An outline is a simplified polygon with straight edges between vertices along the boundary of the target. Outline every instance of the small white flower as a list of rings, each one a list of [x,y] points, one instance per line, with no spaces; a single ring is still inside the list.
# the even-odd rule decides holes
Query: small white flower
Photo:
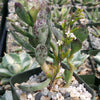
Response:
[[[20,23],[19,22],[15,22],[15,25],[20,26]]]
[[[75,39],[73,40],[76,40],[76,36],[72,33],[70,33],[70,37],[73,38]]]
[[[64,43],[63,42],[62,40],[58,40],[57,44],[60,46]]]
[[[69,31],[65,33],[67,36],[68,37],[70,37],[70,31]]]
[[[69,30],[68,32],[64,33],[66,34],[68,38],[74,38],[72,39],[76,40],[76,36],[72,33],[71,34]]]

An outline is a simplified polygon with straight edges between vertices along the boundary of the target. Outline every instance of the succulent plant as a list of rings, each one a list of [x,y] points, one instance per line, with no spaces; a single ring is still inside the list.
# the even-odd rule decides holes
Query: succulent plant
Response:
[[[45,1],[34,0],[33,1],[29,0],[22,0],[15,3],[15,11],[17,15],[20,19],[19,20],[21,21],[18,21],[19,25],[19,26],[15,24],[15,21],[12,21],[11,23],[14,29],[15,30],[11,30],[11,32],[13,36],[17,41],[22,46],[30,52],[34,53],[33,54],[34,57],[35,55],[35,48],[36,48],[38,44],[46,44],[47,40],[47,38],[49,38],[50,37],[48,33],[49,33],[50,23],[49,25],[50,21],[48,24],[49,19],[47,18],[51,15],[49,15],[50,12],[48,11],[49,9]],[[20,40],[20,36],[17,34],[20,34],[27,38],[25,39],[21,38]],[[19,27],[26,27],[26,30],[22,28]],[[26,16],[23,16],[24,15]],[[23,26],[20,26],[21,25]]]
[[[100,51],[99,54],[98,52],[96,56],[94,56],[94,59],[96,62],[97,71],[100,72]]]
[[[5,83],[9,81],[9,78],[18,73],[28,70],[37,66],[37,65],[33,59],[32,59],[30,55],[25,52],[23,52],[18,54],[14,53],[6,54],[5,55],[2,59],[2,62],[0,64],[0,76],[2,79],[1,78],[1,83],[5,82],[3,83]]]
[[[62,28],[54,27],[56,28],[52,27],[57,25],[55,23],[52,25],[53,22],[51,22],[53,17],[51,17],[51,15],[49,7],[43,7],[44,4],[41,0],[40,6],[42,3],[42,6],[40,10],[39,8],[38,15],[35,11],[33,10],[38,11],[34,8],[31,9],[34,12],[28,13],[31,12],[29,8],[27,12],[25,7],[26,6],[19,3],[16,3],[15,6],[15,10],[17,14],[20,18],[23,21],[28,25],[27,30],[24,30],[17,26],[13,23],[12,24],[15,30],[12,31],[12,33],[15,38],[20,44],[33,53],[36,58],[36,59],[41,66],[41,68],[46,75],[47,76],[47,80],[40,84],[40,83],[34,86],[26,85],[28,86],[23,85],[19,85],[19,89],[20,88],[27,91],[34,91],[34,89],[36,90],[40,89],[37,87],[39,86],[41,90],[43,88],[49,84],[49,89],[51,89],[53,85],[54,84],[60,69],[62,61],[67,58],[67,62],[69,66],[69,71],[66,67],[63,77],[64,75],[63,80],[64,78],[66,82],[66,86],[69,86],[70,83],[72,78],[73,72],[75,70],[75,66],[72,59],[73,59],[75,53],[79,51],[80,50],[82,46],[82,42],[86,39],[88,35],[88,31],[85,25],[75,26],[74,23],[83,17],[82,11],[84,10],[78,9],[77,9],[75,13],[71,13],[73,14],[69,17],[66,16],[67,11],[63,12],[64,8],[62,9],[63,18],[59,21],[62,21],[59,26]],[[20,39],[16,32],[20,33],[24,36],[28,38],[28,42],[22,39]],[[46,61],[48,56],[52,58],[54,62],[50,62],[50,60],[47,64]],[[24,13],[27,16],[23,16]],[[36,13],[36,16],[32,16],[35,14]],[[21,10],[21,12],[18,11]],[[63,19],[64,17],[65,19],[65,20]],[[63,16],[64,15],[65,13],[65,16]],[[28,88],[29,90],[26,89]],[[56,3],[56,0],[55,1]],[[69,13],[69,10],[68,11]]]
[[[86,9],[85,12],[88,18],[92,23],[96,23],[100,22],[99,9],[97,7],[94,11],[94,9],[90,12],[89,13]]]

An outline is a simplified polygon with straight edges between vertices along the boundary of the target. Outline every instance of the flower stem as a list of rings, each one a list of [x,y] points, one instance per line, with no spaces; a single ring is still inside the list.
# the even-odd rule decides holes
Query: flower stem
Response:
[[[70,56],[68,60],[68,65],[69,63],[70,70],[68,70],[68,75],[69,73],[68,77],[69,76],[67,80],[66,87],[68,87],[70,85],[73,74],[75,67],[73,63],[72,64],[72,60],[73,56]]]
[[[55,74],[51,81],[49,88],[49,90],[51,90],[54,82],[59,71],[61,63],[60,65],[60,62],[57,66],[57,69]]]

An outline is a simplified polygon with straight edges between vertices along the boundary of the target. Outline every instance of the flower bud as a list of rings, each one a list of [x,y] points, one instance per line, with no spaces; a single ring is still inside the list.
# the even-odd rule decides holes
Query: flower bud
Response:
[[[15,9],[18,8],[22,8],[22,4],[18,2],[16,2],[15,5]]]

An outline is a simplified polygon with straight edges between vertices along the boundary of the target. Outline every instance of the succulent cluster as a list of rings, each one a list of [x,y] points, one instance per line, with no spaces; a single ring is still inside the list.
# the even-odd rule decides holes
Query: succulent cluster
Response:
[[[0,64],[0,73],[1,83],[4,84],[8,82],[9,82],[10,77],[11,77],[16,74],[27,70],[31,69],[33,62],[33,61],[30,55],[25,52],[23,52],[19,54],[14,53],[6,54],[5,55],[2,59],[2,62]]]
[[[55,21],[54,20],[54,18],[51,13],[50,7],[47,2],[40,0],[22,0],[20,1],[15,3],[15,10],[18,16],[21,20],[20,22],[22,25],[21,21],[23,21],[23,23],[26,23],[28,27],[24,30],[22,29],[14,23],[12,23],[12,27],[13,26],[15,30],[12,31],[12,33],[15,39],[24,47],[33,53],[33,54],[36,58],[36,59],[41,66],[42,70],[43,70],[47,77],[47,79],[50,79],[50,85],[49,89],[51,89],[53,84],[57,77],[57,73],[58,74],[61,67],[61,64],[64,59],[66,59],[69,67],[69,71],[66,67],[65,70],[63,79],[66,81],[66,86],[69,86],[75,67],[72,60],[75,53],[79,51],[80,50],[82,46],[82,42],[86,39],[88,35],[88,30],[87,32],[86,26],[82,25],[78,26],[72,25],[78,20],[82,18],[82,10],[78,9],[77,9],[75,13],[72,13],[72,16],[67,17],[67,13],[68,14],[70,10],[67,12],[64,7],[62,10],[62,18],[65,18],[65,21],[64,19],[62,20],[61,18],[61,24],[60,24]],[[21,34],[26,37],[27,37],[27,41],[26,41],[20,38],[18,34],[15,33],[17,32]],[[49,57],[54,60],[51,63],[49,60],[49,64],[46,63],[47,57]],[[56,25],[60,26],[60,28],[56,26]],[[46,5],[45,7],[43,6]]]

